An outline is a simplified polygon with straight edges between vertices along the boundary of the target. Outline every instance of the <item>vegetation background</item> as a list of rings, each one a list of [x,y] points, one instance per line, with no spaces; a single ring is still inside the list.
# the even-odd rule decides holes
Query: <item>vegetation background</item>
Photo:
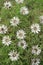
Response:
[[[39,16],[43,15],[43,0],[25,0],[23,4],[18,4],[14,1],[16,0],[8,0],[11,1],[12,5],[12,7],[8,10],[2,7],[4,7],[4,2],[7,0],[0,0],[0,17],[2,18],[2,22],[1,20],[0,24],[4,24],[7,25],[9,30],[7,31],[10,31],[6,34],[2,35],[0,33],[0,65],[31,65],[31,59],[35,57],[41,58],[40,59],[40,65],[43,65],[43,24],[40,24]],[[16,38],[16,34],[17,30],[18,30],[21,29],[26,30],[24,31],[28,34],[26,34],[26,38],[25,39],[28,45],[27,49],[23,50],[23,49],[17,47],[17,42],[20,41]],[[9,59],[8,54],[10,50],[14,50],[13,49],[18,51],[19,53],[20,51],[20,59],[19,60],[15,62],[11,62]],[[30,27],[32,23],[39,23],[41,27],[41,32],[39,34],[35,34],[31,32]],[[3,45],[1,41],[3,36],[5,35],[9,35],[11,38],[13,42],[9,47]],[[38,56],[36,56],[32,55],[31,51],[32,47],[35,43],[37,46],[37,43],[40,47],[42,51],[40,55]],[[18,16],[20,19],[21,23],[16,27],[11,27],[10,23],[9,22],[12,17],[15,17],[13,16]],[[27,6],[30,12],[29,15],[24,16],[19,13],[21,12],[19,12],[21,7],[23,6]]]

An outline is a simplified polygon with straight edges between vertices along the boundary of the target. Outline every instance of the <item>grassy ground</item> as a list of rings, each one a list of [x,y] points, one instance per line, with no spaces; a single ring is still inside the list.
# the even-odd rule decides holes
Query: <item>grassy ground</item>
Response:
[[[0,0],[0,17],[2,18],[2,22],[1,20],[0,24],[4,24],[8,26],[9,32],[9,33],[2,35],[0,33],[0,65],[31,65],[31,58],[37,57],[41,59],[41,61],[40,65],[43,65],[43,24],[40,24],[39,16],[42,15],[43,15],[43,0],[25,0],[23,4],[19,4],[15,3],[15,0],[10,0],[13,6],[11,6],[13,7],[8,10],[4,9],[3,6],[3,5],[6,0]],[[17,40],[16,36],[16,32],[20,29],[21,29],[25,30],[26,34],[26,38],[25,39],[28,45],[28,48],[24,50],[21,49],[17,47],[18,38]],[[11,62],[8,57],[8,54],[10,50],[14,50],[13,49],[18,51],[19,53],[20,51],[20,59],[19,60],[15,62]],[[34,44],[38,44],[42,50],[41,54],[39,56],[35,56],[31,54],[31,49],[33,44],[34,46]],[[1,41],[3,36],[5,35],[9,35],[12,39],[13,43],[8,47],[3,45]],[[38,34],[36,34],[32,33],[30,27],[32,23],[39,23],[41,27],[41,32]],[[12,17],[15,17],[13,16],[18,16],[20,18],[21,22],[17,27],[11,27],[9,22]],[[30,11],[29,15],[25,16],[21,15],[19,11],[22,6],[27,6]]]

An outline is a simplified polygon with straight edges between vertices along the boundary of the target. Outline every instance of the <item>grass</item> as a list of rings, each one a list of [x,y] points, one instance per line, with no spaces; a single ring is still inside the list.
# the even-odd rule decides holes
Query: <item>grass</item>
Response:
[[[16,0],[10,0],[12,4],[12,7],[8,10],[3,8],[3,5],[6,0],[0,0],[0,17],[2,18],[2,22],[1,20],[0,24],[4,24],[8,26],[9,32],[9,33],[1,35],[0,33],[0,65],[31,65],[31,58],[37,57],[40,58],[40,65],[43,65],[43,24],[40,24],[39,16],[42,15],[43,15],[43,0],[25,0],[23,4],[18,4],[14,1]],[[24,50],[20,48],[17,47],[17,44],[19,40],[16,38],[16,33],[19,29],[23,29],[26,33],[26,38],[25,39],[28,45],[28,48]],[[10,50],[13,50],[13,49],[18,51],[19,53],[20,51],[20,59],[19,60],[15,62],[11,62],[8,56],[8,52],[9,54]],[[33,45],[36,45],[34,44],[38,44],[40,47],[42,51],[40,55],[39,56],[35,56],[31,54],[31,50]],[[32,33],[30,27],[32,23],[39,23],[41,28],[41,32],[38,34],[36,34]],[[13,42],[12,43],[9,47],[3,45],[1,41],[4,35],[9,35],[11,38]],[[11,27],[10,23],[9,22],[12,17],[15,17],[13,16],[18,16],[20,19],[21,23],[16,27]],[[29,15],[25,16],[21,15],[19,11],[21,10],[19,9],[23,6],[27,6],[30,12]]]

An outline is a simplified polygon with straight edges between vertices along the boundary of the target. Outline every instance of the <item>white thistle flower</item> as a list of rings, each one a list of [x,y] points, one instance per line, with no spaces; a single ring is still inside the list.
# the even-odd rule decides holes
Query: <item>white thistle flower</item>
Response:
[[[14,50],[10,52],[9,53],[8,55],[10,56],[10,60],[13,61],[17,61],[19,58],[19,53],[16,52],[18,51],[14,51]]]
[[[36,24],[32,24],[31,27],[31,31],[34,33],[39,33],[40,32],[40,28],[39,24],[35,23]]]
[[[24,0],[15,0],[18,4],[23,3]]]
[[[27,34],[23,31],[25,30],[18,30],[17,33],[17,38],[20,39],[24,39],[25,38],[25,34]]]
[[[29,13],[29,11],[27,7],[25,6],[20,8],[20,13],[24,15],[30,14]]]
[[[36,45],[32,47],[32,54],[39,55],[41,53],[41,49],[37,46],[39,45]]]
[[[4,7],[8,9],[12,6],[11,2],[10,1],[6,1],[4,4]]]
[[[36,58],[37,59],[32,59],[32,65],[39,65],[40,63],[40,59]]]
[[[17,26],[18,25],[20,21],[18,17],[13,17],[10,22],[12,26]]]
[[[0,25],[0,34],[3,34],[7,32],[8,30],[7,26],[5,25]]]
[[[18,46],[23,48],[24,50],[27,46],[26,41],[24,40],[22,40],[18,42]]]
[[[2,43],[5,45],[9,46],[11,43],[11,38],[8,36],[4,36],[2,40]]]
[[[43,16],[38,17],[40,18],[40,23],[42,23],[43,25]]]

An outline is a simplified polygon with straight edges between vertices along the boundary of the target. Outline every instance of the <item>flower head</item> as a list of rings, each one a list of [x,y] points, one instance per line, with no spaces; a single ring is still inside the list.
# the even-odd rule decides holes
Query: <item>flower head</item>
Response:
[[[40,63],[40,59],[36,58],[37,59],[32,59],[32,65],[39,65]]]
[[[17,33],[17,38],[20,39],[24,39],[25,38],[25,34],[27,34],[23,31],[25,30],[18,30]]]
[[[18,51],[14,51],[14,50],[10,52],[9,53],[8,55],[10,56],[10,60],[13,61],[17,61],[19,58],[19,53],[16,52]]]
[[[27,46],[26,41],[24,40],[22,40],[18,42],[18,46],[23,48],[24,50]]]
[[[13,17],[10,22],[12,26],[17,26],[18,25],[20,20],[19,19],[18,17]]]
[[[37,24],[32,24],[31,26],[31,30],[33,33],[37,33],[40,32],[40,28],[39,24],[35,23]]]
[[[5,45],[9,46],[11,44],[11,40],[9,36],[4,36],[2,40],[2,43]]]
[[[28,8],[24,6],[25,7],[21,7],[20,12],[21,14],[25,15],[29,14]]]
[[[40,18],[40,23],[42,23],[43,25],[43,16],[38,17]]]
[[[4,4],[4,7],[8,9],[12,6],[10,1],[6,1]]]
[[[32,54],[39,55],[41,53],[41,49],[37,46],[39,45],[36,45],[32,47]]]
[[[18,4],[23,3],[24,0],[15,0]]]
[[[7,26],[5,25],[0,25],[0,34],[3,34],[7,32],[8,30]]]

